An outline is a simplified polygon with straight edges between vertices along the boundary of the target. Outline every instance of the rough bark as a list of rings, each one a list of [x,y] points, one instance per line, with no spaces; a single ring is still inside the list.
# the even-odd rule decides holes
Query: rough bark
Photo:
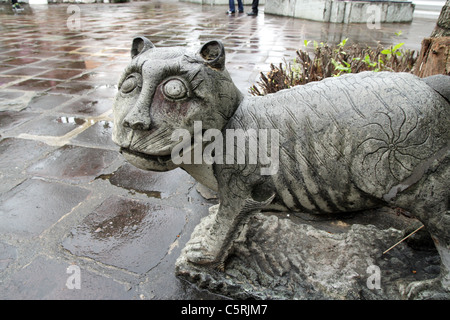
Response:
[[[445,74],[450,75],[450,37],[425,38],[422,42],[422,47],[414,69],[414,74],[420,77],[425,77],[437,74]]]
[[[420,77],[425,77],[437,74],[445,74],[450,75],[450,0],[447,0],[442,9],[435,28],[429,38],[423,38],[421,50],[414,69],[414,74]]]
[[[431,37],[446,37],[450,36],[450,0],[447,0],[445,4],[441,10],[441,12],[437,22],[436,26],[431,35]]]

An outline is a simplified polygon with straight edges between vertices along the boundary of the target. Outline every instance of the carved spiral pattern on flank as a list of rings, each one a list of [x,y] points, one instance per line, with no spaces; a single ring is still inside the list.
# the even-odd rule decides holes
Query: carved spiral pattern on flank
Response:
[[[369,152],[365,154],[362,160],[362,165],[367,165],[372,166],[375,173],[376,179],[380,182],[377,172],[381,172],[385,171],[398,181],[400,181],[405,178],[404,174],[412,173],[414,165],[427,157],[420,156],[422,147],[426,145],[431,133],[425,135],[418,129],[419,125],[419,119],[417,115],[413,117],[408,117],[403,109],[399,107],[402,113],[402,118],[400,124],[395,125],[392,117],[387,112],[377,112],[382,118],[383,116],[389,125],[387,126],[377,122],[368,123],[365,127],[374,126],[378,130],[370,130],[377,134],[362,141],[358,147],[368,144]],[[373,156],[375,160],[369,162],[368,159]]]

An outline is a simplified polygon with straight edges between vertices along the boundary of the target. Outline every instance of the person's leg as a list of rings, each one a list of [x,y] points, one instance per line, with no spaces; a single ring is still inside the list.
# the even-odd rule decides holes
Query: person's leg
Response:
[[[258,15],[258,8],[259,0],[253,0],[252,3],[252,11],[248,13],[246,13],[250,16],[254,16]]]
[[[253,0],[252,3],[252,12],[256,13],[257,15],[258,11],[259,0]]]
[[[238,7],[239,13],[242,13],[244,11],[243,4],[242,0],[238,0]]]
[[[228,13],[232,12],[233,14],[235,11],[235,5],[234,0],[229,0],[229,9]]]

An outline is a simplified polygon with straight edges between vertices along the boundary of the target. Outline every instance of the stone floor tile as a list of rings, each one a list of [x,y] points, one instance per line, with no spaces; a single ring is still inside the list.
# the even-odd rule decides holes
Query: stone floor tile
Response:
[[[35,49],[26,55],[30,58],[43,59],[56,57],[61,55],[61,52],[50,51],[46,51],[49,49],[44,47],[44,48]]]
[[[6,131],[14,128],[22,124],[35,118],[36,118],[37,114],[33,113],[26,112],[10,111],[2,111],[4,112],[0,112],[0,131]]]
[[[50,110],[62,105],[71,99],[73,97],[65,95],[57,94],[42,93],[34,96],[28,104],[27,106],[27,110],[37,111]]]
[[[7,138],[0,141],[0,172],[5,172],[12,175],[12,171],[19,173],[33,162],[37,160],[55,148],[48,145],[42,142],[15,138]]]
[[[2,111],[9,112],[13,112],[24,111],[30,101],[35,95],[35,91],[11,90],[0,90],[0,112]]]
[[[13,59],[8,59],[3,61],[4,64],[9,65],[16,66],[20,66],[30,64],[38,61],[41,59],[31,58],[11,58]]]
[[[118,156],[118,152],[92,148],[87,148],[78,146],[66,145],[56,150],[40,161],[30,166],[27,171],[28,173],[43,177],[51,178],[76,183],[87,182],[91,181],[103,173],[104,169],[108,167]]]
[[[28,80],[22,81],[8,87],[8,89],[24,90],[28,91],[32,91],[41,92],[49,90],[54,87],[61,83],[61,81],[55,80],[48,80],[34,79],[30,79]],[[0,78],[0,84],[1,82],[1,76]]]
[[[89,97],[83,97],[76,100],[65,105],[63,108],[59,108],[58,111],[65,113],[82,115],[83,116],[99,116],[107,111],[112,109],[112,99],[96,99],[93,95],[89,95]]]
[[[18,98],[24,95],[24,92],[20,91],[13,91],[1,90],[0,93],[0,99],[3,100],[13,100]]]
[[[103,263],[138,273],[144,273],[156,266],[167,253],[171,244],[176,241],[182,230],[185,223],[186,211],[155,203],[112,196],[105,201],[80,223],[63,242],[63,247],[74,255],[88,257]]]
[[[77,135],[71,139],[71,143],[76,144],[80,144],[86,146],[101,148],[109,148],[113,149],[118,150],[117,146],[111,139],[113,125],[113,121],[101,120],[92,125],[81,133]]]
[[[44,68],[28,67],[19,67],[21,68],[16,68],[12,70],[4,72],[3,74],[7,75],[26,76],[34,76],[40,74],[41,74],[47,71],[48,70]]]
[[[55,70],[48,71],[39,75],[38,78],[49,79],[65,80],[71,78],[72,78],[82,73],[82,71],[81,70],[61,69],[53,69]]]
[[[0,195],[0,233],[3,235],[8,235],[12,238],[28,238],[37,236],[50,227],[82,201],[89,195],[90,191],[80,187],[53,182],[35,179],[30,179],[4,194]]]
[[[17,78],[11,77],[1,77],[0,75],[0,87],[7,84],[18,80]]]
[[[62,45],[60,46],[56,46],[52,49],[55,51],[61,51],[66,52],[75,51],[79,49],[79,47],[78,46]]]
[[[63,93],[71,95],[83,95],[93,91],[96,87],[96,85],[91,83],[79,81],[71,81],[73,80],[66,82],[61,82],[55,86],[48,88],[48,92],[53,93]]]
[[[2,64],[0,64],[0,74],[4,74],[2,73],[7,72],[15,68],[15,66],[10,66]]]
[[[195,181],[192,177],[182,170],[178,169],[166,172],[159,172],[145,171],[137,168],[127,163],[125,163],[108,178],[111,184],[127,189],[139,192],[151,197],[160,198],[164,199],[177,194],[182,190],[184,191],[193,186]]]
[[[35,300],[92,300],[139,299],[138,295],[127,285],[121,284],[110,278],[97,274],[82,266],[79,266],[69,261],[63,261],[44,256],[38,256],[29,264],[16,274],[8,281],[2,285],[2,290],[0,290],[0,299]],[[79,282],[75,277],[79,276]]]
[[[119,74],[114,77],[111,79],[115,80],[114,85],[108,84],[98,85],[96,86],[94,91],[89,94],[89,97],[93,99],[109,99],[113,99],[117,93],[118,89],[117,90],[117,85],[120,75],[121,74]]]
[[[52,136],[57,137],[62,136],[77,128],[85,123],[87,121],[83,118],[76,117],[70,116],[44,116],[36,119],[27,124],[23,129],[22,132],[27,134],[43,136]]]
[[[75,69],[79,69],[83,70],[88,68],[91,69],[93,68],[92,64],[90,65],[83,60],[82,61],[82,57],[76,57],[79,59],[75,60],[70,59],[68,60],[60,59],[56,58],[54,59],[50,59],[39,62],[33,64],[34,67],[46,68],[50,68]],[[96,63],[95,67],[99,66],[102,63]],[[3,64],[7,64],[6,62]]]
[[[75,81],[81,81],[95,85],[117,85],[119,79],[118,73],[121,71],[113,72],[106,72],[106,70],[104,71],[94,71],[86,73],[78,77],[73,78],[72,80]]]

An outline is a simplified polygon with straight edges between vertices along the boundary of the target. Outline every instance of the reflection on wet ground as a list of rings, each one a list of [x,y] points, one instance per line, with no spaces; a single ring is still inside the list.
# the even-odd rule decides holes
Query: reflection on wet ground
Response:
[[[177,238],[179,231],[184,227],[186,214],[183,210],[150,202],[113,196],[108,198],[77,226],[64,241],[63,246],[74,255],[89,257],[103,263],[125,269],[132,272],[143,274],[155,267],[167,254],[167,250]],[[169,234],[174,236],[172,238],[167,236]],[[118,255],[122,259],[117,259]]]
[[[224,43],[227,55],[227,67],[236,84],[245,95],[256,81],[260,72],[269,70],[269,63],[278,63],[295,56],[295,50],[303,47],[304,39],[338,44],[342,39],[374,46],[379,42],[386,46],[404,41],[406,48],[418,50],[422,39],[431,33],[436,22],[418,18],[409,24],[385,24],[378,30],[369,30],[365,24],[340,25],[264,15],[263,6],[257,18],[244,15],[226,16],[227,6],[198,5],[171,0],[114,4],[78,4],[80,25],[70,23],[73,16],[67,12],[68,4],[26,7],[23,13],[15,14],[5,4],[0,7],[0,298],[108,299],[165,299],[220,298],[194,289],[174,277],[174,263],[195,226],[217,200],[206,200],[197,192],[196,181],[179,169],[167,173],[145,172],[125,163],[111,139],[113,124],[111,108],[121,72],[128,63],[131,40],[137,34],[145,35],[157,46],[183,46],[196,51],[206,40],[219,39]],[[67,278],[66,267],[74,264],[80,266],[83,280],[82,290],[69,290],[65,285]]]

